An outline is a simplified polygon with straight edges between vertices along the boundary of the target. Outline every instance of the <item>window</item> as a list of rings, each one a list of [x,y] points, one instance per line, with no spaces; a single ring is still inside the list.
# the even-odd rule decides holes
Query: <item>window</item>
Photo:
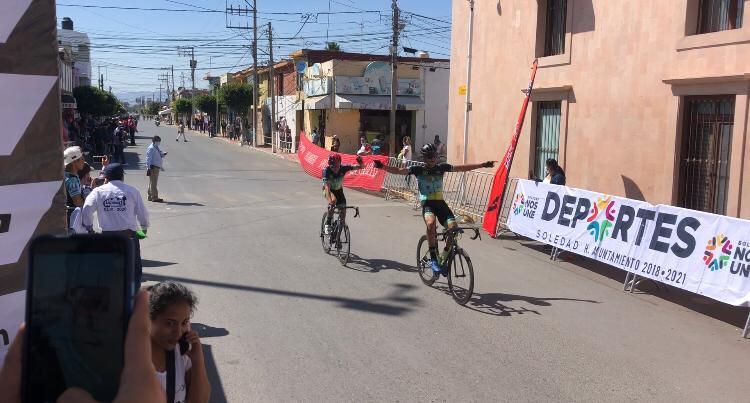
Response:
[[[700,0],[698,14],[698,28],[697,33],[700,34],[737,29],[742,27],[744,0]]]
[[[566,26],[567,0],[547,0],[544,9],[546,16],[545,20],[544,43],[544,52],[543,56],[551,56],[565,54],[565,38]]]
[[[686,208],[718,214],[726,214],[729,172],[729,159],[731,152],[731,141],[734,118],[735,95],[726,96],[685,97],[685,118],[680,167],[680,205]]]
[[[534,173],[536,177],[544,178],[545,174],[545,163],[548,158],[558,159],[561,118],[561,101],[546,101],[538,103],[536,128]]]

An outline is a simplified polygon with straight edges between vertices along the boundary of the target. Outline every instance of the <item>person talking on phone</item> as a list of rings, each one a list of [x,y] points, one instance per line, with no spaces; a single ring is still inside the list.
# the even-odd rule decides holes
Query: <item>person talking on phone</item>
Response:
[[[132,239],[135,253],[135,275],[134,279],[136,288],[140,287],[142,272],[142,266],[139,239],[136,232],[140,228],[145,234],[149,226],[149,217],[141,195],[136,188],[124,183],[124,167],[118,163],[110,163],[104,169],[105,184],[92,190],[85,201],[82,212],[82,225],[91,232],[93,227],[93,215],[95,211],[103,233],[117,233]]]
[[[190,321],[198,301],[194,293],[181,283],[167,281],[150,286],[150,305],[152,360],[159,380],[166,393],[168,403],[205,403],[209,401],[211,389],[207,374],[202,347],[199,336],[190,326]]]
[[[156,202],[163,202],[163,199],[159,198],[157,186],[160,172],[163,170],[163,159],[167,154],[166,152],[162,152],[159,147],[161,143],[161,138],[158,136],[153,136],[152,143],[146,150],[146,161],[147,171],[146,173],[149,178],[149,185],[147,193],[149,201]]]

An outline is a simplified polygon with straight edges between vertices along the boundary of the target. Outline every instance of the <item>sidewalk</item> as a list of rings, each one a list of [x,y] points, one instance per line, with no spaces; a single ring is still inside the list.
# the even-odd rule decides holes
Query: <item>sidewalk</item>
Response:
[[[256,151],[265,153],[272,156],[290,161],[297,163],[298,162],[298,158],[296,153],[286,153],[272,152],[271,146],[260,146],[258,147],[248,146],[249,149]],[[214,137],[211,137],[231,144],[238,145],[244,147],[239,142],[220,135]],[[186,131],[191,133],[192,135],[208,137],[208,133],[201,133],[201,132],[186,128]]]

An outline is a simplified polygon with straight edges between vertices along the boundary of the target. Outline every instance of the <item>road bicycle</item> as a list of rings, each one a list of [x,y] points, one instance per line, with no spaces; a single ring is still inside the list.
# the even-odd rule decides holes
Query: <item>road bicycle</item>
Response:
[[[449,290],[456,302],[461,305],[465,305],[472,297],[474,285],[474,275],[472,262],[467,252],[459,246],[458,241],[465,230],[473,231],[475,235],[471,239],[481,239],[480,229],[473,227],[456,227],[437,234],[438,244],[444,243],[450,235],[453,239],[452,245],[449,249],[446,259],[442,262],[441,269],[448,271],[448,284]],[[432,271],[431,260],[426,234],[418,240],[417,251],[417,268],[422,281],[425,285],[432,286],[438,278],[437,274]]]
[[[320,236],[322,245],[324,252],[328,254],[334,249],[342,265],[347,265],[350,255],[351,240],[348,226],[341,218],[341,211],[347,209],[351,209],[355,210],[355,218],[359,216],[359,208],[354,206],[348,206],[346,207],[335,207],[333,213],[332,221],[330,226],[330,230],[328,234],[325,233],[325,226],[327,218],[327,212],[323,214],[320,229]]]

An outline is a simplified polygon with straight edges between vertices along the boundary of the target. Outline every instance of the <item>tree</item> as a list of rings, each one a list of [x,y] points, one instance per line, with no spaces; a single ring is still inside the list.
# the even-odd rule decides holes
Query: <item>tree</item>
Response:
[[[327,42],[325,50],[332,52],[341,52],[341,48],[340,45],[336,42]]]
[[[188,114],[192,112],[192,105],[189,99],[181,98],[174,101],[172,105],[173,110],[176,114],[181,115]]]
[[[212,120],[215,120],[216,108],[216,97],[212,95],[200,95],[195,98],[194,103],[195,107],[199,110],[212,116]]]
[[[161,103],[157,102],[149,102],[146,107],[145,110],[146,114],[154,116],[158,114],[161,109]]]
[[[79,113],[97,116],[112,116],[126,111],[125,109],[117,98],[111,93],[103,91],[98,88],[91,86],[82,86],[74,89],[73,94],[76,99]]]
[[[231,110],[239,114],[242,118],[241,122],[243,126],[246,119],[247,113],[252,103],[252,88],[247,83],[230,83],[220,88],[219,93],[219,102],[225,104]],[[244,133],[246,127],[241,127],[241,131]]]

